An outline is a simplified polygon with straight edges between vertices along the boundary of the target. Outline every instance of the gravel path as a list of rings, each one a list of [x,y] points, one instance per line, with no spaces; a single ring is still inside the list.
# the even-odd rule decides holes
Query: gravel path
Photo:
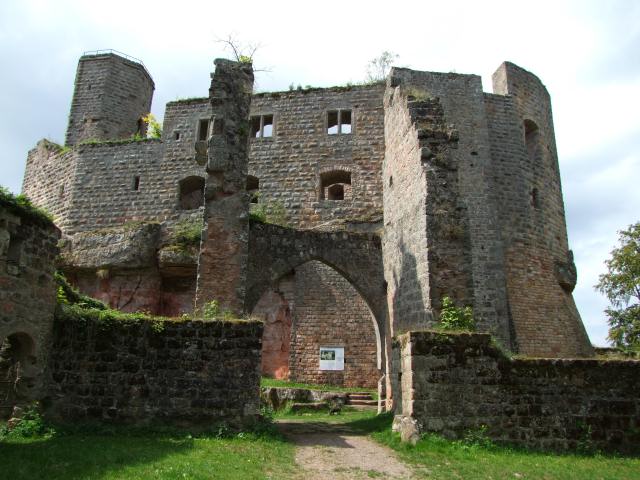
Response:
[[[412,471],[397,459],[394,453],[389,449],[376,443],[368,438],[341,425],[334,425],[319,423],[304,423],[292,421],[279,421],[278,425],[283,434],[296,445],[296,463],[303,469],[300,473],[300,478],[306,480],[320,480],[333,479],[337,480],[381,478],[386,479],[413,479]]]

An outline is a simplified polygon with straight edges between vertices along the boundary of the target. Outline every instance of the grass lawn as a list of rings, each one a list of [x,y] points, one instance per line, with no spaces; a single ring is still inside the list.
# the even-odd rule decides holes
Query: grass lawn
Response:
[[[276,433],[242,434],[222,439],[213,434],[192,436],[185,432],[154,432],[117,428],[109,432],[83,430],[72,433],[57,433],[48,437],[24,438],[5,437],[0,443],[0,478],[13,480],[32,479],[98,480],[125,479],[274,479],[283,480],[295,478],[298,473],[294,463],[294,447]],[[317,412],[302,413],[278,412],[276,419],[342,424],[368,435],[397,452],[400,458],[414,469],[418,478],[481,480],[493,479],[584,480],[640,480],[640,458],[599,455],[581,455],[542,453],[481,444],[466,444],[460,441],[449,441],[433,435],[426,436],[415,446],[401,443],[398,435],[390,431],[391,415],[376,416],[374,411],[344,409],[340,415]]]
[[[192,437],[187,434],[156,434],[150,433],[132,435],[117,433],[106,435],[77,434],[57,435],[47,439],[6,439],[0,442],[0,478],[13,480],[30,479],[98,479],[102,480],[125,479],[275,479],[290,478],[294,471],[293,446],[277,436],[262,436],[246,435],[242,438],[217,438],[213,436]]]
[[[585,480],[625,480],[640,479],[640,457],[618,457],[596,454],[591,455],[561,454],[528,451],[491,445],[467,444],[461,441],[450,441],[434,435],[427,435],[414,446],[400,442],[399,435],[390,431],[392,416],[387,414],[377,416],[372,411],[353,411],[345,410],[339,415],[329,415],[325,413],[306,413],[299,415],[292,413],[278,413],[276,418],[321,422],[341,423],[367,434],[380,443],[388,446],[397,452],[400,459],[415,469],[418,478],[438,480],[451,479],[480,480],[519,479],[554,480],[576,479]]]
[[[296,412],[292,412],[286,409],[280,410],[274,413],[274,419],[283,421],[292,420],[310,422],[316,422],[334,424],[346,424],[355,429],[365,430],[373,428],[371,426],[375,420],[375,411],[354,409],[347,406],[342,409],[341,413],[329,416],[328,411],[312,411],[314,410]]]

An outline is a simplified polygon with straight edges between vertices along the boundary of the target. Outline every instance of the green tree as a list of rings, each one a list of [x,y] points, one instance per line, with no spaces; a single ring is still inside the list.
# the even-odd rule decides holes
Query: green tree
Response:
[[[383,81],[386,77],[394,61],[395,61],[400,57],[396,54],[385,50],[380,56],[371,60],[367,65],[367,70],[366,81],[369,83],[373,83]]]
[[[607,273],[600,275],[599,283],[594,287],[605,294],[613,306],[605,310],[608,317],[609,329],[608,337],[616,347],[633,350],[640,350],[640,222],[637,222],[624,231],[619,231],[619,238],[620,246],[612,250],[610,259],[606,261]]]

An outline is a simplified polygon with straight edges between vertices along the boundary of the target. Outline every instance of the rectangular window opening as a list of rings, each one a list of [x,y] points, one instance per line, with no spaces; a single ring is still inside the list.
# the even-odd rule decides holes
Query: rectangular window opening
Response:
[[[135,176],[133,182],[133,189],[134,191],[138,191],[139,190],[140,182],[140,176]]]
[[[327,134],[331,135],[342,134],[352,134],[352,111],[349,109],[341,110],[331,110],[327,112]]]
[[[208,139],[209,133],[209,119],[202,119],[199,121],[198,136],[198,141],[205,141]]]
[[[266,115],[260,115],[252,116],[250,120],[251,126],[251,138],[268,138],[273,136],[274,132],[274,118],[273,114],[268,114]]]
[[[339,134],[338,111],[329,111],[327,115],[327,133],[331,135],[332,134]]]
[[[345,134],[349,134],[352,132],[351,125],[351,110],[340,110],[340,133]]]
[[[262,132],[263,132],[262,136],[265,137],[272,137],[273,135],[273,115],[264,115],[263,118],[263,125]]]
[[[175,140],[179,140],[180,138],[180,132],[175,130],[174,135]]]

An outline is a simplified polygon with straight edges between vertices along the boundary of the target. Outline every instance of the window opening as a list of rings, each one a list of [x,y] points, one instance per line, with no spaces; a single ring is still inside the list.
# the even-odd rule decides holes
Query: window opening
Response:
[[[531,161],[536,160],[539,153],[539,146],[540,140],[539,129],[535,122],[528,119],[524,121],[525,140],[525,144],[528,156]]]
[[[252,175],[248,175],[247,178],[246,188],[247,192],[251,195],[251,203],[258,203],[259,191],[259,179]]]
[[[174,135],[175,140],[179,140],[180,138],[180,132],[175,130]]]
[[[351,193],[351,172],[340,170],[335,170],[333,171],[325,172],[320,175],[319,196],[319,200],[333,200],[337,201],[350,199]]]
[[[133,182],[133,189],[134,191],[138,191],[139,190],[140,182],[140,176],[135,176]]]
[[[19,265],[22,253],[23,240],[22,238],[11,235],[7,252],[7,262],[15,265]]]
[[[265,115],[259,115],[251,117],[251,138],[268,138],[273,136],[273,129],[274,123],[273,118],[273,114],[269,114]]]
[[[328,200],[344,200],[344,184],[333,184],[327,188],[327,196]]]
[[[331,135],[340,134],[352,134],[352,112],[349,108],[344,110],[340,109],[338,110],[332,110],[327,112],[327,134]]]
[[[198,208],[204,204],[204,193],[205,181],[203,177],[195,176],[191,176],[183,179],[179,182],[179,208],[183,210],[192,210]]]
[[[198,134],[198,141],[205,141],[208,139],[209,133],[209,128],[210,120],[208,119],[202,119],[199,121]]]
[[[531,204],[535,209],[539,209],[540,207],[539,193],[537,188],[533,188],[531,191]]]

